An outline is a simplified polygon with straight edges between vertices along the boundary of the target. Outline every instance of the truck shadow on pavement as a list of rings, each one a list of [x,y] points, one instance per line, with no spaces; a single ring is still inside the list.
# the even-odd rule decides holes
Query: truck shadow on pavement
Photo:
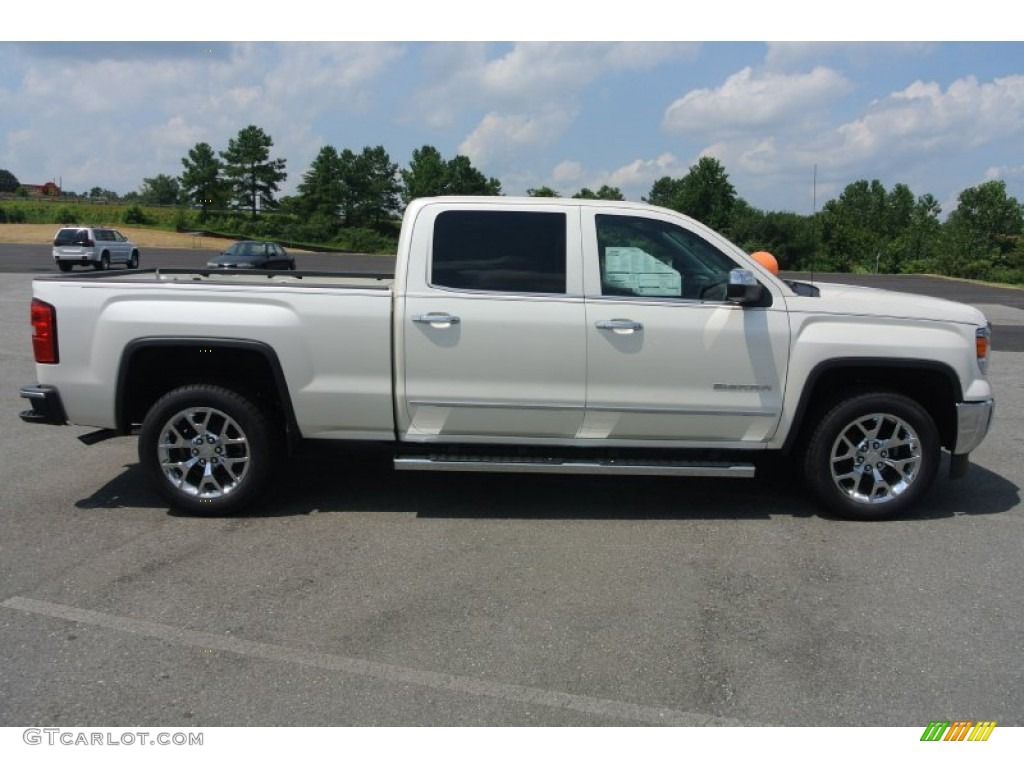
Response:
[[[753,480],[686,478],[657,478],[430,472],[397,472],[391,467],[390,454],[332,446],[302,447],[282,468],[279,481],[271,480],[264,498],[233,517],[262,518],[345,512],[400,512],[426,518],[563,519],[764,519],[775,516],[834,518],[815,504],[791,471],[762,473]],[[965,479],[948,481],[945,462],[934,486],[917,508],[895,520],[923,520],[958,516],[997,514],[1014,509],[1020,502],[1019,488],[1013,482],[980,466],[972,466]],[[187,516],[170,508],[154,489],[138,464],[129,464],[123,472],[74,505],[80,509],[166,509],[171,516]]]

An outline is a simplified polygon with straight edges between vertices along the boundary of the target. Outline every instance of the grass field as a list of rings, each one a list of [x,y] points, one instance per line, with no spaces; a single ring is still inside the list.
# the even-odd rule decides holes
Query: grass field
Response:
[[[223,250],[230,241],[217,238],[194,238],[188,234],[133,227],[117,226],[118,230],[141,247],[200,249],[215,251]],[[50,244],[60,225],[52,224],[0,224],[0,243]]]

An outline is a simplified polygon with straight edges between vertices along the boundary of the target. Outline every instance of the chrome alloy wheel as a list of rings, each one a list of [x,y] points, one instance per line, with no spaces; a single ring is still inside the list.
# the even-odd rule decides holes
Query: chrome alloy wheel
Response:
[[[832,481],[851,501],[863,504],[886,504],[908,491],[918,477],[922,462],[922,448],[920,438],[908,422],[894,415],[885,413],[872,413],[858,417],[840,430],[831,450],[829,463]]]
[[[190,407],[176,413],[161,426],[157,449],[159,466],[165,478],[180,492],[202,499],[220,499],[238,489],[245,480],[252,459],[249,439],[236,421],[222,411],[211,407]]]

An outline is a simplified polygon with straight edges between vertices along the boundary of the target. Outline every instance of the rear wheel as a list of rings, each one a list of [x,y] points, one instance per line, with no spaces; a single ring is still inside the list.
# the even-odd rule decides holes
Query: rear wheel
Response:
[[[108,253],[104,252],[101,257],[99,262],[94,263],[94,268],[98,270],[109,270],[110,266],[110,259]]]
[[[235,392],[221,387],[205,385],[190,385],[171,391],[155,403],[146,416],[141,429],[138,446],[140,462],[160,492],[176,507],[195,514],[215,515],[237,511],[254,500],[262,489],[271,472],[276,454],[275,431],[265,414],[249,400]]]
[[[69,262],[59,261],[57,263],[58,267],[61,272],[69,272],[73,269],[73,264]]]
[[[931,416],[914,400],[894,392],[877,391],[851,396],[839,401],[821,420],[807,445],[804,464],[806,478],[813,492],[826,507],[842,517],[864,520],[880,519],[897,514],[917,502],[926,491],[934,478],[940,461],[940,445],[937,429]]]

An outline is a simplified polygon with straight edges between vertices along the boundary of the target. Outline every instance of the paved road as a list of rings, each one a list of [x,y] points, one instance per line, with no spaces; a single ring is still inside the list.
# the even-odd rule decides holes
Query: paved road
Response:
[[[317,271],[394,272],[394,257],[352,254],[326,254],[296,253],[296,264],[299,269]],[[0,273],[60,274],[53,262],[50,245],[0,244]],[[170,249],[142,248],[140,264],[142,269],[163,268],[204,268],[208,259],[217,254],[210,251],[195,249]],[[75,272],[89,272],[88,268],[75,267]]]
[[[975,466],[962,481],[940,480],[918,515],[882,524],[860,524],[823,517],[785,477],[727,481],[395,474],[384,455],[311,444],[276,472],[272,489],[250,515],[228,518],[187,518],[171,512],[143,482],[130,437],[85,448],[74,438],[87,429],[30,426],[17,419],[17,387],[34,379],[24,307],[30,275],[7,274],[0,282],[0,604],[0,725],[568,725],[725,724],[917,726],[936,719],[995,719],[1003,726],[1024,724],[1024,591],[1024,521],[1019,495],[1024,476],[1024,354],[1004,353],[994,368],[1000,407],[992,433],[974,456]]]

